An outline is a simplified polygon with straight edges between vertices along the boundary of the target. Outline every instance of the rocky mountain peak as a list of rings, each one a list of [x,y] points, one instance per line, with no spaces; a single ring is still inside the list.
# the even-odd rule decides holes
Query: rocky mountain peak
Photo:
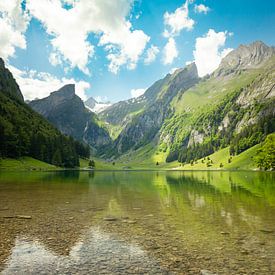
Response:
[[[172,77],[177,75],[180,74],[184,73],[187,77],[192,78],[197,78],[199,77],[198,74],[197,66],[196,66],[195,62],[193,62],[187,65],[183,68],[179,68],[175,70],[172,74],[168,74],[167,76],[172,76]]]
[[[80,141],[84,141],[91,146],[95,150],[101,146],[108,144],[111,140],[106,130],[100,127],[97,123],[97,118],[95,114],[88,111],[80,97],[75,94],[75,84],[69,84],[56,91],[51,93],[48,97],[30,102],[30,107],[39,113],[60,130],[64,134],[71,136]]]
[[[195,63],[196,62],[193,62],[191,63],[184,68],[191,74],[189,75],[191,75],[196,78],[198,77],[198,72],[197,67]]]
[[[67,84],[58,90],[51,93],[48,97],[41,99],[31,101],[29,104],[33,109],[46,117],[50,115],[53,111],[59,108],[65,104],[71,104],[73,103],[80,107],[78,108],[84,109],[84,105],[82,101],[75,93],[75,85],[73,84]]]
[[[58,90],[51,93],[51,95],[55,95],[59,97],[69,98],[73,98],[71,97],[75,96],[75,84],[66,84],[68,85],[64,85],[63,87]]]
[[[176,70],[169,80],[169,83],[172,83],[173,89],[177,90],[184,89],[188,86],[189,86],[199,79],[197,67],[194,61],[193,63],[192,63],[181,69]]]
[[[232,51],[225,57],[223,59],[218,69],[214,72],[214,76],[219,76],[226,75],[237,72],[237,71],[242,70],[252,69],[260,67],[263,63],[272,57],[275,53],[275,47],[270,47],[265,44],[261,41],[256,41],[248,45],[241,45],[236,49]]]

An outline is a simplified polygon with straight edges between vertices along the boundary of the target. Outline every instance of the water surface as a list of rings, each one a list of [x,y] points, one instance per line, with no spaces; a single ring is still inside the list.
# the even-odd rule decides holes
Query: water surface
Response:
[[[275,174],[258,172],[176,172],[64,172],[0,173],[0,270],[4,274],[35,274],[39,273],[50,274],[180,274],[204,274],[208,273],[227,274],[275,274]]]

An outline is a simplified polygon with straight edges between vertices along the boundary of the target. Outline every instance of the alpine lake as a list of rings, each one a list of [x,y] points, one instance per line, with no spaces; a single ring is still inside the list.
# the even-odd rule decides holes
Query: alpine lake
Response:
[[[170,171],[63,171],[61,172],[0,172],[0,273],[5,274],[201,274],[205,275],[216,274],[275,274],[275,172],[210,171],[196,171],[190,172]]]

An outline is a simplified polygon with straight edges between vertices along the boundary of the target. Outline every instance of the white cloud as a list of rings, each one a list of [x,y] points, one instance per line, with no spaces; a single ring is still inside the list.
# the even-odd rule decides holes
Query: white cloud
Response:
[[[159,48],[153,45],[147,50],[146,54],[146,58],[145,56],[144,62],[146,65],[150,64],[155,60],[157,55],[159,52]]]
[[[224,47],[226,39],[229,35],[227,31],[221,32],[217,32],[210,28],[206,35],[202,37],[198,37],[196,40],[195,49],[193,52],[194,57],[197,67],[199,76],[203,76],[211,73],[218,67],[220,63],[222,58],[232,50],[231,48],[220,49]]]
[[[163,63],[166,65],[171,64],[174,60],[174,59],[178,57],[178,52],[174,38],[172,38],[170,37],[167,43],[164,48],[163,53]]]
[[[51,42],[54,49],[54,53],[50,59],[53,64],[58,64],[60,60],[69,63],[72,68],[77,67],[85,73],[89,73],[87,66],[90,58],[94,55],[94,46],[88,40],[89,34],[93,34],[99,37],[99,46],[103,46],[107,52],[107,58],[110,62],[109,69],[112,73],[117,73],[121,66],[126,65],[128,69],[134,69],[150,38],[141,30],[132,30],[132,25],[127,19],[132,6],[133,0],[118,0],[114,1],[104,0],[80,0],[76,1],[70,0],[65,1],[73,6],[69,9],[64,8],[61,0],[27,0],[27,6],[32,16],[33,16],[42,22],[48,34],[52,36]]]
[[[172,13],[166,12],[164,15],[164,21],[165,29],[163,33],[164,37],[168,38],[168,41],[164,48],[163,53],[163,62],[165,65],[170,64],[174,61],[174,59],[178,57],[178,52],[175,39],[173,38],[178,35],[179,35],[182,30],[186,30],[189,31],[193,29],[195,22],[194,20],[189,17],[189,10],[188,5],[194,1],[190,0],[186,0],[186,1],[182,6],[178,8],[173,12]]]
[[[186,61],[185,64],[187,66],[193,63],[195,61]]]
[[[166,12],[164,15],[164,23],[166,27],[166,28],[163,34],[165,37],[169,37],[177,35],[184,29],[188,31],[193,29],[195,22],[193,19],[189,18],[189,13],[188,4],[189,4],[188,0],[186,0],[186,1],[181,7],[177,8],[174,12],[170,13]]]
[[[67,84],[75,84],[76,92],[77,95],[85,101],[87,97],[86,91],[90,88],[90,83],[83,81],[77,81],[73,79],[64,78],[60,79],[48,73],[42,72],[38,72],[33,70],[29,71],[23,71],[16,68],[8,64],[8,68],[12,73],[14,77],[19,85],[22,92],[26,100],[32,100],[36,98],[42,98],[47,97],[50,93],[59,89],[63,86]]]
[[[210,8],[202,4],[198,4],[200,5],[195,5],[194,9],[196,13],[202,13],[207,14],[210,10]]]
[[[21,6],[21,0],[1,0],[0,3],[0,56],[6,60],[10,57],[14,55],[16,47],[23,49],[27,48],[26,47],[26,40],[24,34],[28,26],[30,19],[26,13],[22,11]]]
[[[139,89],[133,89],[130,91],[131,95],[132,98],[136,98],[142,95],[143,95],[146,90],[147,89],[141,89],[143,88]]]

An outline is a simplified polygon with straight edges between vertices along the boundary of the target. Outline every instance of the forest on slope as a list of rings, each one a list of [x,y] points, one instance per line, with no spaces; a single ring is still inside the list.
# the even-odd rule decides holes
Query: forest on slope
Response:
[[[89,157],[90,151],[89,147],[78,141],[76,141],[71,137],[66,136],[62,134],[39,114],[35,112],[23,101],[23,97],[20,89],[9,70],[5,68],[4,62],[0,58],[0,146],[0,157],[4,157],[17,158],[23,156],[30,156],[39,160],[58,166],[70,168],[79,166],[79,157]]]

